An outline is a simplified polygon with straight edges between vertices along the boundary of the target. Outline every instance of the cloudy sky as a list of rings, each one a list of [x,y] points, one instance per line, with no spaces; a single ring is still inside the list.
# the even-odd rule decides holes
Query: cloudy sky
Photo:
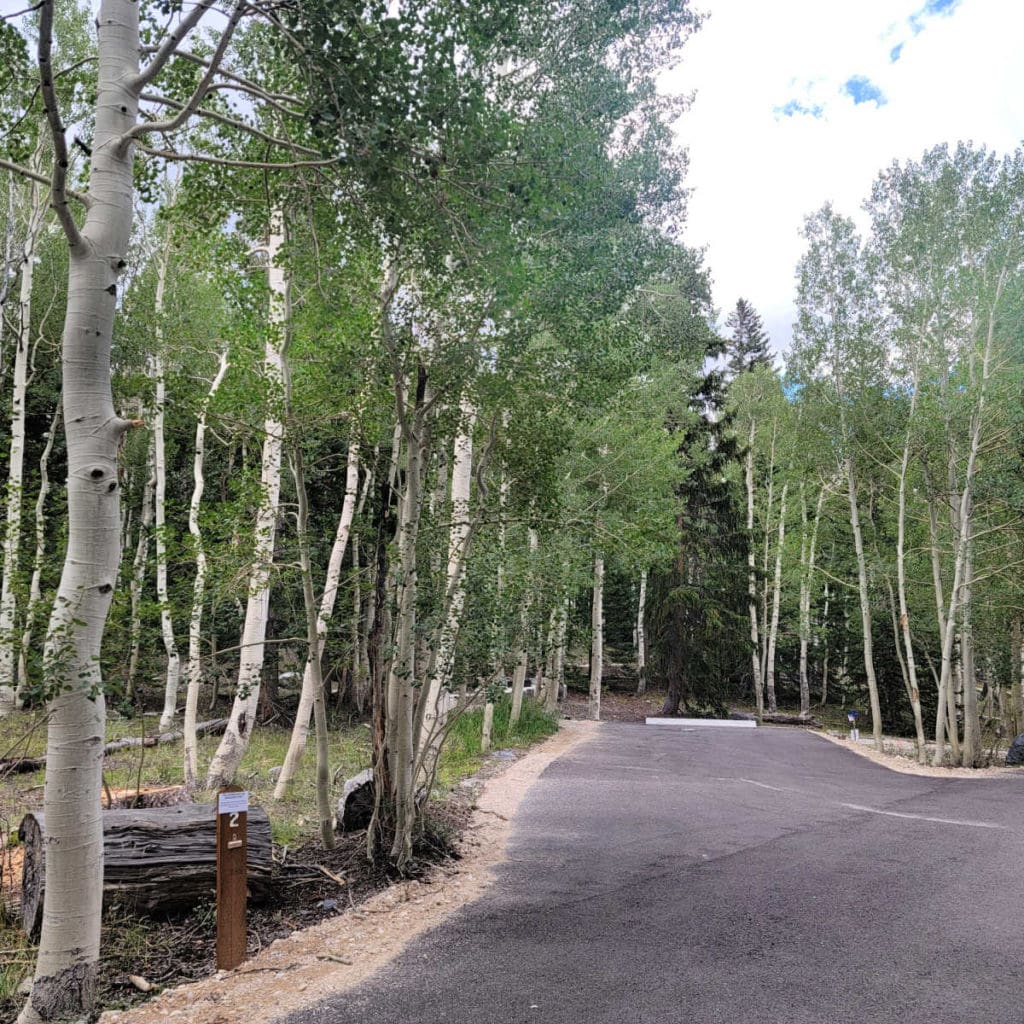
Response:
[[[678,125],[679,142],[689,148],[692,196],[686,241],[707,248],[707,261],[714,277],[714,300],[724,316],[740,295],[750,300],[763,316],[777,350],[787,347],[794,317],[795,267],[802,250],[799,232],[803,216],[829,200],[844,214],[857,217],[876,173],[894,160],[916,159],[932,144],[968,139],[1006,153],[1024,139],[1024,0],[693,0],[710,17],[685,48],[683,60],[665,83],[674,91],[695,91],[695,103]]]

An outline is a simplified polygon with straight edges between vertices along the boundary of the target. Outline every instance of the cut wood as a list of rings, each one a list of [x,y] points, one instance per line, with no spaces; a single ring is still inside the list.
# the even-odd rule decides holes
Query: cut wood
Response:
[[[145,737],[129,737],[107,743],[104,748],[104,756],[128,748],[147,748],[183,739],[183,731],[177,730]],[[0,778],[7,774],[31,772],[46,766],[45,756],[30,758],[14,758],[0,759]],[[228,719],[222,718],[197,725],[197,734],[224,732]]]
[[[111,810],[102,813],[104,836],[104,905],[110,906],[116,903],[143,914],[161,914],[186,910],[215,895],[216,871],[216,819],[214,805],[193,803],[159,808]],[[45,875],[43,855],[46,834],[44,814],[27,814],[19,826],[19,837],[24,845],[21,910],[23,927],[28,935],[36,935],[41,925]],[[272,876],[271,832],[268,816],[262,808],[250,807],[247,825],[248,885],[251,898],[258,902],[267,896]]]
[[[818,729],[823,728],[823,724],[813,717],[776,712],[763,714],[763,721],[771,724],[794,725],[805,726]]]

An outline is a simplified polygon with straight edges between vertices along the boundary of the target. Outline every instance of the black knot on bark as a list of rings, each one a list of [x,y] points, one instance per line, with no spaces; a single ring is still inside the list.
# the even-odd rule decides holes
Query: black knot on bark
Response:
[[[103,583],[98,588],[99,593],[104,594],[110,593],[114,587],[109,583]]]
[[[111,284],[106,290],[107,293],[113,296],[116,295],[116,284]]]
[[[108,493],[112,493],[116,490],[118,485],[116,481],[111,481],[107,489]]]
[[[90,472],[90,476],[94,479],[101,479],[104,475],[104,470],[98,467],[94,467]]]

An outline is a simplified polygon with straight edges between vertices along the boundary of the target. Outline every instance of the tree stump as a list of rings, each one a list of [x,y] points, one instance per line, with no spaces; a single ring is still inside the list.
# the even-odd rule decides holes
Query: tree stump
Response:
[[[216,898],[216,821],[214,805],[189,803],[169,807],[104,810],[104,906],[117,904],[144,915],[158,915],[189,910],[203,900]],[[21,906],[22,924],[27,934],[34,937],[41,927],[45,874],[44,856],[45,820],[43,813],[25,815],[18,830],[24,847]],[[270,822],[264,809],[252,807],[247,814],[248,894],[258,903],[268,896],[273,868]]]

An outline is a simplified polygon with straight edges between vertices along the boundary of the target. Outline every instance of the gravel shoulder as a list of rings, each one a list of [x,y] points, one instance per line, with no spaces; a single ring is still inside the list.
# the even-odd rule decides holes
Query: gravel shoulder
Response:
[[[143,1005],[124,1011],[105,1011],[99,1024],[154,1024],[178,1019],[194,1024],[234,1024],[257,1016],[267,1022],[360,984],[394,958],[417,936],[441,923],[448,915],[479,898],[492,880],[494,868],[504,860],[513,816],[530,786],[553,761],[596,735],[601,723],[565,720],[559,732],[484,782],[460,846],[461,860],[436,867],[427,878],[398,883],[344,914],[276,941],[235,971],[164,991]]]
[[[862,757],[901,773],[920,776],[975,779],[987,777],[1018,776],[1024,774],[1024,767],[1010,767],[998,765],[977,769],[958,767],[935,767],[930,764],[922,765],[917,762],[914,755],[907,752],[898,753],[890,752],[900,741],[883,737],[883,746],[890,744],[891,748],[884,751],[878,751],[870,740],[862,739],[858,742],[823,731],[814,730],[814,734],[830,742],[843,747]]]

